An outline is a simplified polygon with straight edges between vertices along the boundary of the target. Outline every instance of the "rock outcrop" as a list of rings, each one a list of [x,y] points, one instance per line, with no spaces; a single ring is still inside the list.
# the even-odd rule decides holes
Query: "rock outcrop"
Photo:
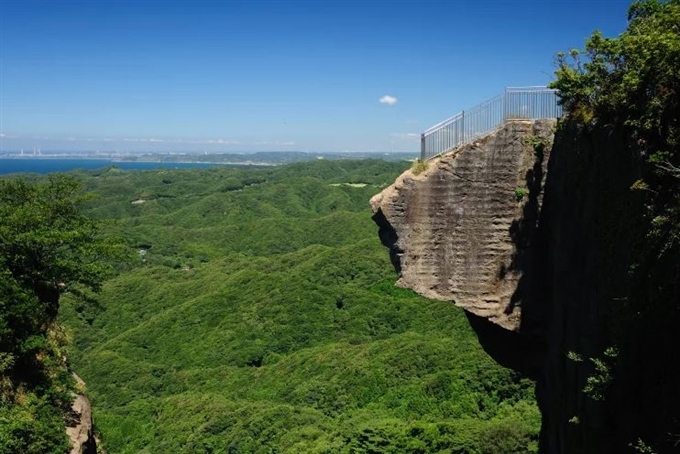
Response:
[[[540,207],[545,164],[554,132],[555,120],[524,121],[519,120],[508,122],[496,132],[468,145],[428,162],[428,169],[417,175],[408,170],[392,185],[374,197],[371,204],[383,244],[389,248],[393,263],[399,274],[398,285],[409,288],[426,297],[450,301],[476,315],[489,320],[509,330],[519,330],[525,283],[522,278],[530,260],[527,250],[536,226]]]
[[[68,436],[71,441],[72,448],[69,454],[97,454],[97,447],[93,427],[92,413],[90,401],[85,395],[83,391],[84,387],[84,382],[74,373],[73,375],[81,391],[75,396],[72,406],[72,411],[70,420],[66,430]]]
[[[409,171],[371,201],[382,242],[388,247],[399,276],[398,284],[431,298],[449,300],[465,309],[482,345],[498,362],[537,379],[536,397],[543,416],[540,452],[562,454],[677,453],[680,448],[680,369],[676,364],[680,333],[680,261],[675,254],[650,251],[645,186],[639,183],[642,173],[649,172],[643,150],[626,127],[616,129],[606,125],[585,125],[565,117],[553,135],[554,121],[510,122],[494,134],[429,163],[428,169],[418,176]],[[514,188],[527,188],[523,201],[516,202]]]

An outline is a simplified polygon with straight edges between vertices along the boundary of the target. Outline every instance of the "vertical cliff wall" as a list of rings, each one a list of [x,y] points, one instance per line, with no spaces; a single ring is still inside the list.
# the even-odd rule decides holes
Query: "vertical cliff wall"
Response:
[[[534,271],[535,297],[543,302],[541,313],[533,315],[543,320],[548,347],[538,385],[538,395],[543,415],[543,451],[551,453],[680,453],[680,369],[676,364],[680,333],[678,328],[680,308],[680,262],[674,254],[659,255],[649,242],[645,189],[635,184],[648,170],[644,151],[626,129],[593,125],[584,126],[566,119],[558,127],[548,168],[544,202],[534,245],[537,265]]]
[[[626,442],[617,441],[612,402],[604,402],[608,370],[596,371],[594,360],[609,368],[613,359],[605,355],[606,349],[615,347],[612,334],[618,315],[614,308],[628,296],[628,267],[630,263],[630,243],[633,237],[634,221],[639,215],[639,203],[629,189],[636,178],[635,165],[624,152],[627,138],[610,133],[586,134],[580,127],[561,124],[556,135],[549,165],[545,193],[535,245],[535,258],[541,265],[534,270],[535,296],[545,303],[539,316],[546,331],[547,349],[539,382],[538,396],[543,416],[543,453],[612,453],[625,452]],[[589,393],[585,392],[590,376],[601,381]]]

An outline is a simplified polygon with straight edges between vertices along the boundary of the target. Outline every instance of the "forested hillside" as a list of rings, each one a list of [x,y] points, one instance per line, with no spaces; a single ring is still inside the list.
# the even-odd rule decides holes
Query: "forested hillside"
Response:
[[[87,190],[98,197],[87,204],[85,213],[106,222],[106,230],[125,239],[129,256],[93,301],[62,297],[61,318],[72,338],[69,356],[73,368],[86,380],[104,450],[110,453],[174,453],[435,452],[486,453],[536,452],[540,418],[533,395],[533,383],[498,365],[483,352],[462,311],[445,302],[430,301],[392,285],[397,278],[371,221],[367,200],[404,170],[408,164],[373,161],[323,161],[264,169],[223,169],[141,172],[123,172],[115,168],[82,177]]]

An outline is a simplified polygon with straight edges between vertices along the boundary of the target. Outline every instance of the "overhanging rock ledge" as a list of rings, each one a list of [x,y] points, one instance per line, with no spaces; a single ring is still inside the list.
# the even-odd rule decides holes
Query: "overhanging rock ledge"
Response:
[[[409,169],[390,186],[372,198],[370,202],[383,244],[390,249],[390,255],[399,275],[397,284],[429,298],[449,301],[508,330],[519,332],[522,306],[526,301],[530,285],[531,245],[539,217],[546,166],[554,135],[555,120],[510,120],[496,131],[476,141],[428,162],[427,170],[417,175]]]

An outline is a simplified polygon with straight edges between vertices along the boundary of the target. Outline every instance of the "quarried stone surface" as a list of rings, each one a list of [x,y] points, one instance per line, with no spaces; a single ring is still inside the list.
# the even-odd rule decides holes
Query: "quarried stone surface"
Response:
[[[395,267],[400,274],[397,284],[430,298],[450,301],[509,330],[519,329],[522,295],[520,282],[529,260],[528,250],[538,217],[545,166],[554,134],[555,120],[509,121],[501,129],[475,142],[428,162],[428,168],[417,176],[410,170],[399,177],[395,183],[374,197],[371,202],[382,241],[388,247]]]

